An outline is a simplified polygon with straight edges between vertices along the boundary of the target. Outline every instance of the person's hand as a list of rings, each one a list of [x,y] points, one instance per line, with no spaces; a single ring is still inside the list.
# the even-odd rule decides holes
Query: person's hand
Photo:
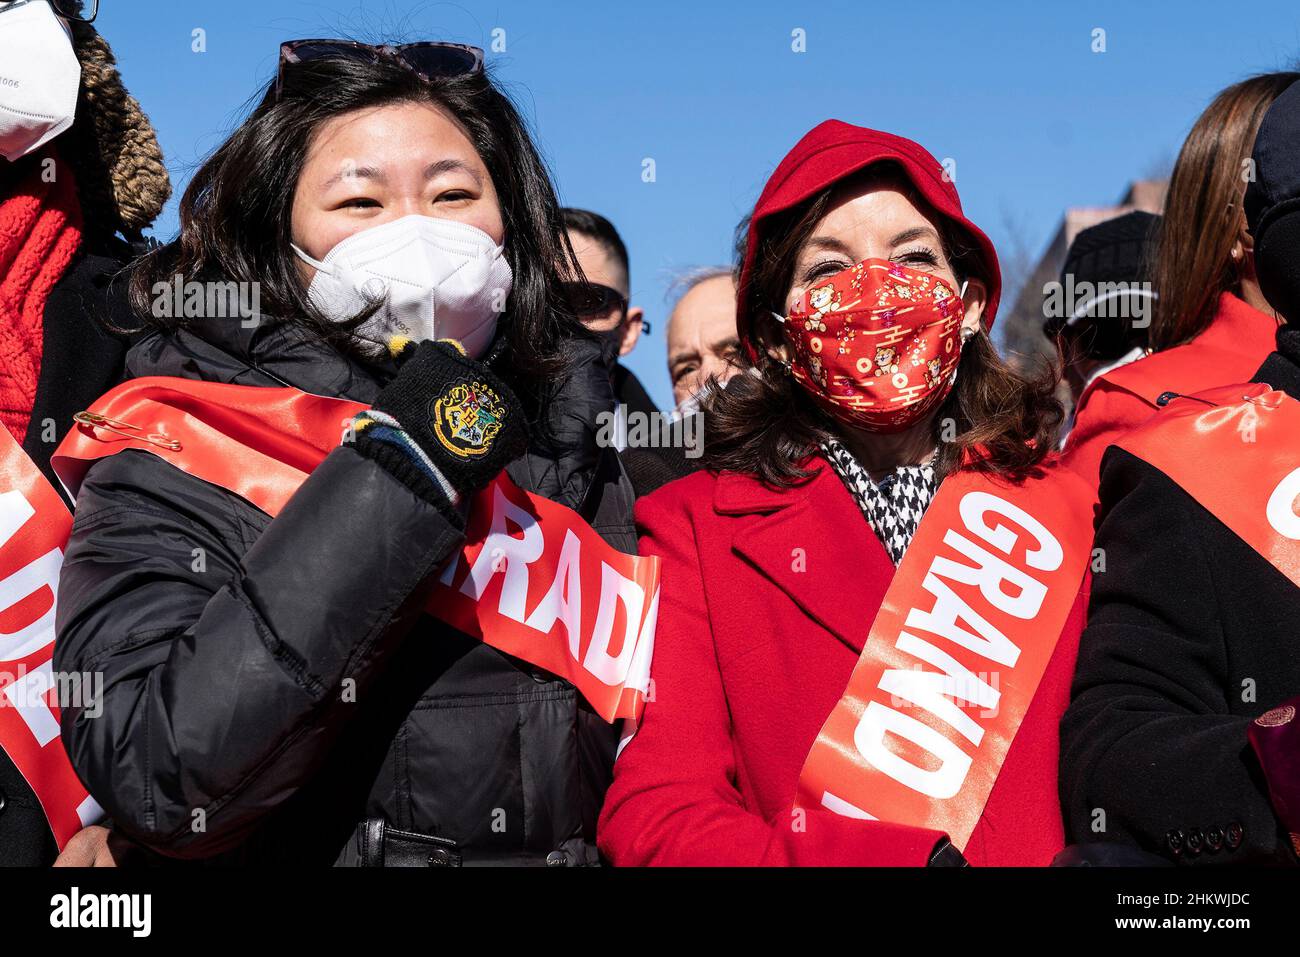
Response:
[[[109,828],[93,825],[83,829],[71,838],[53,864],[54,867],[115,867],[116,863],[108,847]]]
[[[382,390],[370,411],[359,414],[355,419],[356,451],[372,458],[422,496],[450,514],[458,514],[458,506],[488,484],[526,448],[528,432],[521,405],[509,387],[484,365],[468,357],[454,339],[403,344],[397,354],[401,365],[394,379]]]

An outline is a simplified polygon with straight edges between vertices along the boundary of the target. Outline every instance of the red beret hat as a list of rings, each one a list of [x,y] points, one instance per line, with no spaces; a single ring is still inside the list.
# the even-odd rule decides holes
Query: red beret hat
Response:
[[[980,264],[979,275],[988,286],[988,302],[984,315],[985,326],[991,326],[999,302],[1001,279],[996,252],[989,238],[964,215],[956,188],[936,159],[917,143],[902,137],[834,120],[826,120],[807,133],[787,154],[768,181],[754,209],[749,226],[748,240],[738,284],[737,311],[738,335],[753,358],[754,352],[749,337],[749,289],[755,255],[766,221],[775,214],[789,210],[865,168],[883,162],[894,163],[928,204],[970,238]]]

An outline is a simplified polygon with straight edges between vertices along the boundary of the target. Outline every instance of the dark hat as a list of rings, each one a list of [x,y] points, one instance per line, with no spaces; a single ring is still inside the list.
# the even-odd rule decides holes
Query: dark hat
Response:
[[[988,285],[988,300],[984,315],[985,326],[992,325],[1000,296],[1001,278],[996,252],[989,238],[964,215],[955,185],[937,160],[917,143],[899,136],[828,119],[807,133],[786,155],[768,181],[751,215],[746,248],[739,276],[737,294],[737,317],[738,335],[752,359],[757,353],[748,333],[754,304],[749,301],[755,256],[769,218],[799,205],[856,173],[879,163],[893,163],[931,207],[970,239],[980,266],[979,277]]]
[[[1136,343],[1142,338],[1129,318],[1149,307],[1149,303],[1120,303],[1125,296],[1132,300],[1153,298],[1153,294],[1143,285],[1149,246],[1160,217],[1144,211],[1133,211],[1082,230],[1075,238],[1068,249],[1060,276],[1062,289],[1077,289],[1083,284],[1094,293],[1079,301],[1065,302],[1063,297],[1056,297],[1066,307],[1049,314],[1045,300],[1044,333],[1053,340],[1065,327],[1088,321],[1115,326],[1115,335],[1106,337],[1119,341]],[[1118,290],[1114,284],[1124,284]]]
[[[1254,256],[1257,276],[1265,299],[1292,324],[1300,324],[1300,83],[1294,83],[1283,92],[1268,109],[1258,130],[1252,154],[1253,177],[1248,181],[1243,202],[1247,223],[1255,244]]]
[[[1269,106],[1257,132],[1252,153],[1253,176],[1247,182],[1244,201],[1244,207],[1249,229],[1258,245],[1277,218],[1300,206],[1300,112],[1300,82],[1290,86]]]

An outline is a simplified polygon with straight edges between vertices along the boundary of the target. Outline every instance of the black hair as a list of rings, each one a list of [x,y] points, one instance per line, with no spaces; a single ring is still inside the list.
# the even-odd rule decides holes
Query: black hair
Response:
[[[427,81],[387,56],[371,61],[342,57],[324,57],[286,66],[278,91],[273,81],[252,113],[198,169],[180,201],[180,237],[140,262],[132,278],[132,304],[147,323],[169,329],[184,324],[184,318],[154,318],[150,306],[154,284],[174,279],[258,282],[264,319],[293,323],[349,352],[357,348],[351,331],[366,315],[344,323],[328,320],[311,304],[292,248],[292,203],[312,138],[326,121],[356,110],[400,102],[438,104],[459,122],[487,168],[499,199],[513,281],[494,354],[515,383],[538,393],[566,369],[562,341],[580,327],[559,285],[576,267],[550,176],[517,109],[484,72]]]
[[[626,276],[630,277],[630,268],[628,252],[624,242],[614,226],[608,219],[594,212],[578,208],[566,207],[561,210],[565,228],[595,240],[614,258],[620,263]]]

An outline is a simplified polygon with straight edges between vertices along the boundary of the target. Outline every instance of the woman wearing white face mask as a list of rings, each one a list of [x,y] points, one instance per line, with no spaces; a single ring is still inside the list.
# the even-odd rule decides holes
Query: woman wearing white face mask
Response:
[[[128,337],[114,330],[134,325],[122,271],[137,253],[131,246],[160,211],[171,190],[151,124],[123,86],[108,45],[91,24],[98,10],[98,0],[0,0],[0,449],[0,457],[54,480],[49,455],[71,426],[72,416],[121,378]],[[51,767],[71,774],[57,738],[43,736],[40,751],[25,747],[33,738],[25,725],[0,721],[0,866],[45,865],[54,860],[59,845],[67,852],[59,863],[91,863],[105,832],[100,828],[74,829],[97,818],[93,807],[60,821],[45,787]],[[44,648],[25,662],[30,670],[47,664],[53,645],[53,629],[47,629]],[[0,587],[0,608],[10,608],[23,597]],[[13,566],[8,541],[0,546],[0,567]],[[0,639],[0,661],[12,660],[6,642]]]
[[[596,343],[568,337],[578,326],[559,293],[568,253],[553,187],[515,109],[482,72],[482,50],[437,42],[381,48],[341,41],[300,41],[282,46],[280,72],[261,104],[197,173],[182,202],[180,239],[145,261],[133,281],[139,311],[159,327],[129,355],[130,381],[113,395],[184,395],[186,416],[116,413],[85,430],[84,440],[112,439],[147,421],[154,435],[84,468],[59,596],[58,667],[104,672],[103,715],[65,709],[62,732],[80,777],[136,846],[171,857],[357,864],[594,863],[594,817],[610,771],[616,734],[569,683],[524,651],[506,654],[484,620],[481,640],[448,623],[436,580],[465,540],[468,505],[503,468],[518,491],[570,507],[576,536],[634,553],[629,491],[610,450],[595,445],[595,416],[611,402]],[[361,410],[347,422],[302,413],[321,404]],[[212,426],[204,438],[185,431],[196,418]]]

